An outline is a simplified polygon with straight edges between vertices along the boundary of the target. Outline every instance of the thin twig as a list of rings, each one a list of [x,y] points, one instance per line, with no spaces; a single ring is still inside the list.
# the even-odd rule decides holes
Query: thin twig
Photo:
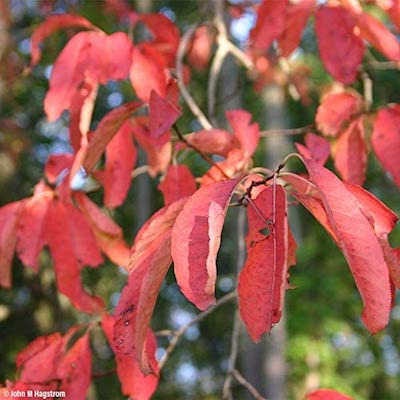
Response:
[[[367,66],[372,68],[376,70],[395,70],[400,69],[400,62],[396,61],[379,61],[374,60],[367,62]]]
[[[192,149],[198,153],[203,159],[211,165],[213,166],[221,172],[225,178],[230,179],[231,179],[231,177],[225,173],[217,163],[215,163],[213,159],[206,154],[200,149],[195,145],[194,145],[187,140],[180,130],[176,124],[174,124],[173,127],[180,141],[181,141],[188,147]]]
[[[306,133],[314,128],[314,124],[310,124],[303,127],[296,128],[290,129],[275,129],[260,131],[260,137],[264,137],[266,138],[274,136],[289,136],[300,135]]]
[[[247,389],[256,400],[267,400],[266,398],[262,396],[250,382],[245,378],[243,376],[237,369],[234,369],[233,374],[233,375],[238,382],[240,384]]]
[[[364,95],[365,108],[367,112],[369,111],[371,106],[373,102],[373,84],[372,80],[367,72],[364,71],[361,76],[362,78],[363,85]]]
[[[132,171],[131,177],[132,179],[135,178],[140,175],[148,172],[149,168],[149,166],[147,165],[143,165],[139,167],[138,167]]]
[[[231,340],[231,344],[230,355],[228,361],[228,368],[226,377],[224,382],[223,389],[223,400],[231,400],[232,398],[231,383],[232,385],[232,375],[235,368],[237,358],[238,354],[239,344],[240,322],[239,312],[236,309],[233,325]]]
[[[161,370],[165,365],[169,357],[175,348],[181,338],[191,326],[201,321],[213,312],[218,308],[224,304],[236,298],[237,294],[236,291],[232,291],[219,299],[216,304],[212,306],[206,310],[200,313],[194,318],[178,330],[173,332],[173,337],[165,353],[159,362],[159,369]]]
[[[112,369],[112,370],[101,372],[94,372],[91,377],[95,379],[104,377],[115,374],[116,373],[116,369]]]
[[[193,114],[198,120],[204,129],[212,129],[212,125],[208,120],[187,89],[184,83],[183,72],[183,60],[191,39],[195,32],[199,24],[196,24],[191,26],[187,32],[183,35],[181,40],[177,51],[176,62],[176,72],[177,76],[178,86],[183,97],[188,106]]]

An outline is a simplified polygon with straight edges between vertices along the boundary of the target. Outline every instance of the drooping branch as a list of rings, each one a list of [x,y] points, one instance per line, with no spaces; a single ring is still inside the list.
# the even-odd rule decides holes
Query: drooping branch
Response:
[[[243,376],[237,369],[234,369],[232,373],[234,377],[238,382],[240,384],[247,389],[256,400],[267,400],[266,398],[262,396],[250,382],[245,378]]]

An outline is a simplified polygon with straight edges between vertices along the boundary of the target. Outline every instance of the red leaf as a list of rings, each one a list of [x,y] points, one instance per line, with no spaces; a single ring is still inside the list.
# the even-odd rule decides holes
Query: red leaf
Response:
[[[252,339],[257,342],[263,333],[269,332],[274,325],[279,322],[282,312],[285,291],[287,287],[287,268],[288,234],[286,200],[285,191],[281,185],[268,187],[258,195],[256,199],[251,201],[248,207],[249,230],[246,238],[247,260],[239,276],[238,286],[239,306],[240,314]]]
[[[71,167],[73,162],[73,158],[74,158],[72,154],[54,154],[50,155],[46,163],[44,172],[47,180],[50,184],[60,183],[56,181],[65,174],[66,175],[69,171]]]
[[[177,216],[182,209],[187,199],[181,199],[162,209],[152,216],[141,229],[136,237],[135,242],[132,248],[129,268],[130,272],[128,282],[122,291],[120,299],[115,311],[115,315],[117,319],[114,329],[114,347],[119,353],[126,354],[134,353],[141,369],[146,374],[153,371],[144,348],[148,329],[150,325],[151,318],[162,282],[172,261],[171,254],[171,232]]]
[[[71,215],[68,211],[67,207],[59,200],[53,200],[49,207],[48,215],[46,219],[46,242],[48,243],[53,260],[56,275],[57,285],[60,292],[68,297],[76,308],[89,313],[99,312],[104,306],[102,300],[85,292],[82,286],[80,275],[80,271],[78,257],[84,249],[81,244],[77,245],[75,239],[72,239],[71,234],[68,228]],[[79,227],[74,227],[74,233],[77,233]],[[78,253],[77,249],[81,250]]]
[[[169,167],[169,168],[165,177],[162,182],[158,185],[158,189],[163,193],[165,205],[168,205],[184,197],[191,196],[196,190],[196,184],[195,179],[192,174],[190,170],[187,166],[183,165],[173,165]]]
[[[235,188],[241,179],[234,179],[227,181],[218,182],[202,187],[190,197],[177,218],[172,231],[172,254],[176,279],[183,294],[200,309],[204,310],[215,302],[216,258],[221,240],[221,234],[228,204]]]
[[[111,35],[107,35],[102,32],[81,32],[72,37],[60,54],[55,63],[52,72],[50,80],[50,87],[44,102],[44,106],[46,114],[50,122],[55,121],[61,114],[63,110],[69,110],[71,107],[71,100],[81,84],[85,81],[92,83],[99,83],[104,84],[111,80],[121,80],[127,78],[131,61],[132,44],[126,33],[118,32]]]
[[[161,137],[165,132],[169,130],[182,113],[177,107],[166,99],[160,96],[153,90],[151,92],[149,104],[149,120],[150,136],[157,139]],[[165,135],[164,138],[165,142],[170,140],[170,135]]]
[[[252,117],[250,113],[244,110],[233,110],[225,112],[227,119],[233,130],[234,134],[238,139],[242,149],[247,157],[251,157],[257,147],[259,139],[259,128],[257,123],[250,124]]]
[[[336,170],[339,172],[343,180],[352,183],[360,185],[364,184],[367,164],[367,146],[365,140],[363,117],[359,117],[351,123],[347,129],[341,134],[336,144],[334,160]]]
[[[40,253],[46,242],[45,231],[48,212],[51,203],[53,199],[54,193],[47,187],[43,183],[39,183],[36,187],[34,196],[31,198],[26,200],[24,209],[20,218],[17,235],[18,239],[17,246],[17,254],[23,264],[30,267],[37,272],[39,268],[38,258]]]
[[[368,217],[381,244],[389,270],[390,276],[394,284],[398,288],[400,288],[400,249],[393,249],[390,245],[388,238],[388,234],[393,230],[398,220],[398,216],[377,198],[363,188],[356,185],[347,184],[346,186],[357,199],[363,211]]]
[[[315,391],[306,395],[306,400],[352,400],[352,398],[334,390],[328,389],[319,389]]]
[[[320,131],[325,135],[330,136],[336,136],[350,119],[355,115],[361,111],[363,106],[362,99],[358,93],[350,91],[335,93],[337,92],[328,93],[328,95],[324,96],[320,105],[317,110],[315,121],[318,129]]]
[[[160,97],[165,97],[167,87],[168,75],[165,62],[161,54],[147,43],[143,43],[139,46],[134,48],[132,63],[129,75],[130,77],[131,83],[139,99],[145,102],[149,102],[150,96],[153,89]]]
[[[378,113],[373,129],[373,133],[371,139],[373,149],[379,161],[385,170],[390,173],[396,185],[400,187],[400,165],[398,161],[398,150],[400,147],[400,105],[394,105],[394,106],[381,109]]]
[[[81,16],[76,15],[64,14],[59,14],[57,15],[52,15],[46,18],[46,20],[37,27],[34,31],[32,35],[31,42],[31,67],[35,66],[40,59],[41,55],[40,43],[44,40],[49,36],[56,30],[71,27],[79,27],[91,29],[98,29],[92,25],[90,21]]]
[[[157,387],[159,378],[158,375],[158,366],[155,358],[156,344],[156,339],[153,333],[148,329],[146,344],[146,352],[149,356],[152,369],[155,373],[145,376],[140,369],[134,355],[126,355],[116,352],[117,375],[122,386],[122,393],[125,395],[138,400],[149,400]],[[113,346],[113,330],[115,321],[113,317],[106,314],[103,318],[102,323],[103,330],[112,348]]]
[[[209,130],[205,130],[197,131],[185,136],[185,138],[190,144],[194,146],[198,149],[205,153],[209,153],[222,156],[223,157],[227,157],[229,153],[234,147],[234,137],[229,133],[223,130],[219,129],[211,129]]]
[[[125,123],[119,129],[115,135],[108,144],[106,148],[106,159],[104,173],[104,202],[107,207],[115,207],[119,206],[124,202],[131,184],[132,176],[132,172],[135,166],[137,157],[137,151],[133,141],[131,124]]]
[[[96,164],[105,150],[105,149],[108,144],[117,133],[121,127],[134,111],[141,107],[141,103],[135,102],[130,102],[112,110],[104,116],[99,123],[90,141],[86,156],[84,158],[82,165],[86,172],[89,173],[93,170]]]
[[[133,133],[136,140],[146,153],[147,157],[147,162],[149,166],[149,171],[150,176],[155,177],[158,172],[162,172],[166,170],[170,164],[172,152],[172,145],[169,141],[165,143],[164,138],[155,139],[150,136],[148,128],[142,119],[136,118],[132,125]]]
[[[114,221],[101,211],[99,207],[86,196],[81,193],[76,193],[75,198],[80,208],[90,223],[98,244],[102,251],[104,253],[115,263],[126,268],[128,264],[129,256],[129,250],[123,238],[123,233],[121,228]]]
[[[209,27],[205,26],[199,26],[196,30],[193,36],[192,43],[187,55],[190,64],[198,71],[204,71],[207,67],[211,56],[213,43],[215,39],[215,35],[211,31]]]
[[[79,338],[64,357],[58,368],[58,374],[62,380],[60,390],[64,391],[68,394],[68,398],[75,400],[85,400],[91,381],[91,367],[92,359],[89,341],[89,333],[86,333],[83,337]]]
[[[390,7],[385,11],[387,11],[391,21],[396,26],[397,30],[400,30],[400,1],[398,0],[393,0],[387,4],[390,4]]]
[[[357,23],[362,38],[366,40],[374,47],[390,60],[396,61],[400,61],[400,45],[396,37],[386,28],[384,24],[370,15],[365,13],[361,13],[357,15]]]
[[[311,180],[316,186],[327,214],[328,220],[338,240],[338,244],[342,251],[348,263],[363,301],[364,307],[362,318],[369,331],[374,334],[383,329],[388,322],[391,305],[391,294],[388,269],[381,246],[368,219],[360,208],[358,201],[346,187],[332,172],[310,159],[304,158],[304,161],[310,175]]]
[[[323,63],[328,72],[336,79],[345,84],[352,84],[358,75],[358,69],[361,63],[364,52],[364,46],[362,40],[354,34],[355,23],[351,14],[343,7],[337,7],[321,6],[316,13],[316,33],[318,41],[319,52]]]
[[[251,44],[255,49],[262,50],[266,49],[271,45],[273,41],[279,38],[285,27],[285,21],[288,5],[288,1],[286,0],[276,1],[264,0],[259,7],[257,11],[257,21],[255,27],[251,30],[250,35]]]
[[[62,350],[63,340],[59,332],[48,336],[42,336],[36,339],[31,343],[17,355],[16,360],[17,368],[23,368],[19,379],[23,382],[37,382],[44,383],[58,378],[57,373],[57,368],[62,356]]]
[[[306,147],[305,147],[300,144],[296,143],[297,148],[301,148],[302,152],[307,152],[307,156],[313,159],[322,165],[324,165],[329,157],[330,153],[330,145],[328,141],[322,137],[311,133],[307,133],[305,137],[305,141]]]
[[[15,247],[17,240],[17,230],[20,217],[26,203],[25,201],[18,201],[6,205],[0,208],[0,286],[10,288],[11,286],[11,271],[12,263]]]
[[[171,67],[175,67],[176,55],[180,40],[179,30],[173,22],[163,14],[159,13],[155,13],[151,14],[140,14],[139,19],[144,22],[153,35],[155,39],[149,43],[162,54],[165,58],[167,65]]]
[[[287,57],[298,47],[303,32],[309,18],[313,12],[316,4],[316,0],[302,0],[295,3],[290,3],[287,9],[287,13],[284,22],[284,29],[278,40],[280,51],[282,56]]]

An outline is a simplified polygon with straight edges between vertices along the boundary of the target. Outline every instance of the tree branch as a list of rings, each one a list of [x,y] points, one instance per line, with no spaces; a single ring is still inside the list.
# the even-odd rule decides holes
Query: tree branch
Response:
[[[191,95],[187,89],[184,83],[183,72],[183,59],[184,57],[191,39],[195,32],[199,24],[196,24],[191,26],[187,32],[183,35],[181,40],[177,51],[176,62],[176,72],[177,76],[178,86],[183,97],[189,108],[193,114],[198,120],[204,129],[212,129],[212,125],[204,114]]]
[[[237,369],[234,369],[232,373],[235,378],[238,382],[239,383],[247,389],[256,400],[267,400],[266,398],[261,395],[249,381],[245,378],[243,376]]]
[[[310,124],[303,127],[296,128],[290,129],[275,129],[260,131],[260,137],[269,138],[267,137],[278,136],[289,136],[300,135],[305,133],[314,128],[314,124]]]
[[[212,306],[206,310],[200,313],[194,318],[186,324],[176,331],[172,331],[171,333],[173,337],[165,353],[159,362],[159,369],[161,370],[165,365],[169,357],[177,345],[180,339],[186,332],[191,326],[201,321],[213,312],[219,307],[237,297],[236,291],[232,291],[219,299],[216,304]]]

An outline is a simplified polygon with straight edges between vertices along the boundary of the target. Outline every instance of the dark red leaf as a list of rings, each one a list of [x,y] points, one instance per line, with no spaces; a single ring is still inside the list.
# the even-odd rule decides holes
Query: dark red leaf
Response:
[[[90,223],[97,242],[103,253],[104,253],[115,263],[126,268],[129,261],[129,249],[124,241],[122,229],[112,219],[102,212],[100,208],[86,196],[81,193],[76,193],[75,198],[80,208]]]
[[[319,52],[323,63],[328,72],[336,79],[345,84],[352,84],[358,75],[358,69],[361,63],[364,52],[364,45],[361,39],[354,34],[355,24],[352,15],[344,7],[339,7],[321,6],[316,13],[316,33],[318,41]]]
[[[363,301],[364,307],[362,318],[369,331],[374,334],[383,329],[388,322],[391,305],[391,293],[388,269],[380,243],[369,220],[360,207],[357,199],[333,173],[311,159],[304,157],[304,161],[310,175],[311,181],[315,184],[326,212],[328,220],[338,240],[338,244],[348,263]]]
[[[279,322],[282,313],[285,291],[287,287],[287,274],[288,234],[286,200],[285,192],[282,186],[276,185],[267,188],[258,195],[256,199],[251,201],[248,207],[249,230],[246,238],[247,260],[239,276],[238,286],[239,306],[240,314],[252,339],[257,342],[263,333],[269,332],[274,325]]]
[[[132,43],[125,33],[119,32],[109,35],[103,33],[98,31],[94,32],[81,32],[72,37],[60,54],[55,63],[52,72],[50,80],[50,87],[45,99],[44,104],[46,114],[50,122],[54,121],[61,115],[62,111],[71,109],[71,101],[81,84],[85,81],[92,83],[99,83],[104,84],[111,80],[121,80],[127,78],[131,61]]]
[[[282,56],[287,57],[298,47],[302,34],[309,18],[313,12],[316,5],[316,0],[301,0],[298,2],[289,4],[284,22],[284,26],[283,31],[279,38],[278,42],[280,50]]]
[[[89,143],[87,153],[82,163],[82,165],[86,172],[89,173],[93,170],[96,164],[105,150],[107,145],[117,133],[121,127],[134,111],[141,107],[141,103],[135,102],[131,102],[114,109],[105,115],[99,123]]]
[[[274,40],[278,39],[285,27],[285,20],[287,12],[288,4],[287,0],[276,1],[264,0],[259,7],[257,11],[257,19],[256,24],[250,33],[251,46],[258,50],[263,50],[268,48]]]
[[[335,149],[334,162],[336,170],[339,172],[344,181],[360,185],[364,184],[367,165],[367,151],[368,151],[365,139],[363,117],[359,117],[351,123],[347,129],[339,136]]]
[[[396,185],[400,187],[400,165],[398,161],[398,150],[400,147],[400,105],[394,105],[394,106],[381,109],[378,113],[373,129],[373,133],[371,139],[373,149],[379,161],[385,170],[390,173]]]
[[[176,279],[184,295],[200,309],[204,310],[215,302],[216,259],[221,240],[221,234],[228,204],[235,188],[241,179],[234,179],[218,182],[202,187],[191,196],[178,216],[172,232],[172,254]]]
[[[153,333],[149,330],[148,330],[146,342],[146,352],[149,356],[150,364],[154,373],[146,376],[141,371],[134,355],[125,355],[115,351],[118,377],[122,387],[122,393],[125,395],[138,400],[149,400],[157,387],[159,378],[158,375],[158,366],[155,358],[156,344],[156,339]],[[113,331],[115,320],[113,317],[106,314],[103,318],[102,323],[103,330],[112,348],[113,346]]]
[[[45,21],[38,26],[34,31],[32,35],[31,42],[31,65],[32,67],[36,65],[40,59],[41,55],[41,51],[40,46],[42,41],[52,34],[55,30],[71,27],[79,27],[91,29],[98,29],[92,25],[90,21],[83,17],[82,16],[66,14],[49,15]]]
[[[157,139],[161,137],[163,134],[169,130],[182,113],[180,109],[165,98],[161,97],[153,90],[150,95],[149,108],[149,132],[152,137]],[[164,135],[165,142],[170,140],[170,135]]]
[[[158,185],[158,189],[163,193],[165,205],[168,205],[184,197],[191,196],[196,190],[196,183],[195,179],[190,170],[187,166],[183,165],[173,165],[169,167],[166,175],[162,182]]]
[[[48,243],[53,260],[57,283],[59,292],[67,296],[76,308],[89,313],[97,312],[102,310],[104,305],[101,299],[97,297],[89,295],[83,288],[80,276],[80,267],[78,257],[84,249],[81,244],[77,244],[73,238],[72,240],[71,234],[68,228],[70,223],[70,214],[66,206],[60,200],[53,200],[49,206],[48,215],[46,219],[46,243]],[[75,234],[80,227],[74,227]],[[81,250],[78,253],[77,249]]]
[[[0,208],[0,286],[10,288],[11,286],[11,270],[13,257],[17,239],[17,231],[19,220],[27,201],[19,201],[17,202],[10,203]]]
[[[89,333],[87,332],[83,337],[79,338],[64,357],[58,367],[58,375],[62,381],[60,389],[68,393],[68,398],[75,400],[85,400],[87,395],[91,380],[91,367],[92,359],[89,341]]]
[[[130,124],[124,123],[119,129],[115,135],[108,144],[106,148],[106,159],[104,173],[104,202],[107,207],[115,207],[119,206],[124,202],[131,184],[132,176],[132,172],[135,166],[137,157],[137,151],[133,141],[132,129]]]
[[[37,272],[39,268],[39,255],[46,242],[46,223],[48,212],[50,205],[53,200],[54,193],[46,186],[42,182],[35,186],[35,192],[33,197],[25,201],[24,209],[20,218],[17,234],[18,239],[17,244],[17,252],[18,256],[24,265],[29,266]]]
[[[362,110],[363,104],[361,96],[357,92],[349,91],[344,92],[331,92],[324,96],[320,105],[318,108],[315,120],[318,130],[325,135],[330,136],[337,136],[344,126],[351,118]]]
[[[131,253],[128,282],[122,291],[121,296],[115,311],[116,323],[114,329],[114,347],[119,353],[126,354],[134,353],[141,369],[146,374],[152,372],[152,368],[145,350],[145,342],[152,315],[161,285],[172,261],[171,254],[171,232],[177,216],[181,210],[187,199],[181,199],[162,209],[152,216],[141,229],[136,237]]]
[[[19,380],[26,383],[35,382],[45,383],[58,378],[57,373],[57,368],[62,356],[62,351],[63,339],[59,333],[55,333],[48,336],[42,336],[36,339],[31,343],[17,355],[16,360],[17,368],[22,369]]]

